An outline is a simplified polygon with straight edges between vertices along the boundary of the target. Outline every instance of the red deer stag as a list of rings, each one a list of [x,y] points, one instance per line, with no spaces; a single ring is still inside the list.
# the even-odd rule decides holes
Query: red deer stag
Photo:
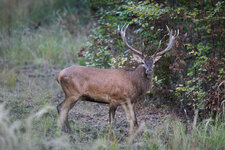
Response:
[[[137,120],[135,115],[134,106],[135,103],[140,96],[151,90],[152,86],[152,82],[154,71],[154,65],[160,58],[163,54],[171,49],[173,45],[174,41],[179,34],[179,31],[173,35],[173,31],[167,27],[169,34],[169,42],[167,48],[160,52],[158,52],[160,47],[161,41],[155,54],[151,56],[146,56],[140,51],[130,46],[125,38],[126,30],[129,27],[124,25],[120,31],[122,39],[127,47],[132,50],[134,60],[140,64],[137,68],[133,70],[125,69],[100,69],[82,66],[73,66],[63,69],[57,76],[57,81],[61,86],[65,94],[65,100],[57,106],[58,114],[59,112],[58,125],[61,129],[65,122],[66,128],[66,133],[71,131],[68,120],[68,113],[78,100],[88,101],[100,103],[104,103],[109,104],[109,123],[114,118],[116,109],[120,105],[125,106],[128,110],[132,108],[127,105],[131,104],[133,111],[127,111],[130,113],[133,113],[128,115],[134,116],[132,120],[131,120],[134,126],[137,127]]]

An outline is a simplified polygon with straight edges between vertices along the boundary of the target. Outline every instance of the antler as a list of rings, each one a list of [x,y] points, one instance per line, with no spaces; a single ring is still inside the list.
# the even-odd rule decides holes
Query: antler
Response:
[[[179,34],[179,29],[176,31],[175,29],[175,33],[173,36],[173,30],[170,30],[168,26],[166,24],[167,29],[169,33],[169,42],[167,48],[162,51],[155,54],[153,55],[155,56],[159,56],[163,54],[171,49],[174,43],[174,41],[177,37]],[[159,50],[161,44],[161,40],[158,47],[158,48],[156,52]]]
[[[127,41],[125,35],[126,37],[126,29],[128,28],[129,24],[126,25],[126,24],[122,27],[121,31],[119,28],[121,36],[121,37],[126,46],[132,50],[134,52],[138,54],[143,56],[142,52],[141,52],[138,50],[130,46]]]

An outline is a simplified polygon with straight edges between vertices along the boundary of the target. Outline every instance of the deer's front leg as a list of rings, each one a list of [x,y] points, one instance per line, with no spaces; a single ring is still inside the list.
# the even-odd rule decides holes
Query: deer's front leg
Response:
[[[131,104],[130,101],[128,104],[127,102],[124,106],[123,104],[123,107],[125,110],[127,117],[127,118],[130,123],[130,129],[133,130],[137,129],[138,127],[137,119],[135,111],[135,104]]]

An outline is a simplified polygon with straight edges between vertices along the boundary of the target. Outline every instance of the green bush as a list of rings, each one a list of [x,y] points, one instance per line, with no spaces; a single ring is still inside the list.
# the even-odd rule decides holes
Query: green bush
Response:
[[[104,68],[130,66],[134,66],[130,55],[130,51],[126,49],[119,35],[118,26],[121,27],[126,23],[130,23],[130,28],[133,32],[128,30],[127,35],[129,43],[144,50],[149,55],[153,55],[160,41],[162,38],[162,50],[166,45],[167,41],[165,36],[167,33],[165,26],[166,25],[173,29],[180,29],[180,35],[172,51],[167,53],[157,64],[155,74],[155,79],[160,80],[155,82],[155,87],[160,91],[167,93],[164,97],[165,101],[172,100],[180,106],[181,110],[187,109],[193,111],[197,109],[205,110],[207,103],[213,103],[213,99],[205,101],[206,97],[212,97],[207,92],[212,86],[217,85],[223,82],[225,73],[223,68],[224,64],[224,49],[222,45],[224,37],[220,32],[224,29],[224,2],[219,0],[214,2],[206,1],[199,3],[192,3],[188,1],[171,2],[166,0],[161,2],[155,1],[117,1],[113,3],[106,0],[100,2],[94,1],[91,6],[96,9],[96,16],[98,20],[95,26],[92,28],[86,48],[85,54],[88,66],[90,65]],[[153,95],[161,97],[161,92],[158,96],[156,91]],[[144,42],[145,48],[140,47]],[[221,107],[215,110],[221,111]],[[222,99],[218,101],[222,102]]]

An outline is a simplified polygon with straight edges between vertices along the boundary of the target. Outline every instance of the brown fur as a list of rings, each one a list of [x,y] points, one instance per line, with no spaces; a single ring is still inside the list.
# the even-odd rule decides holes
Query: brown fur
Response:
[[[79,99],[86,101],[89,101],[109,104],[110,109],[109,113],[110,117],[110,123],[111,121],[111,117],[114,118],[115,113],[117,106],[122,105],[126,105],[129,103],[134,104],[140,96],[144,94],[151,89],[152,85],[152,77],[148,79],[145,73],[145,69],[143,65],[139,65],[136,69],[127,70],[123,69],[100,69],[88,67],[80,66],[72,66],[61,71],[57,76],[57,80],[61,85],[64,92],[65,92],[66,98],[62,103],[57,106],[59,113],[63,110],[65,110],[65,116],[58,120],[60,126],[65,122],[69,132],[70,129],[67,118],[67,113],[74,105]],[[136,117],[134,123],[137,125]]]

